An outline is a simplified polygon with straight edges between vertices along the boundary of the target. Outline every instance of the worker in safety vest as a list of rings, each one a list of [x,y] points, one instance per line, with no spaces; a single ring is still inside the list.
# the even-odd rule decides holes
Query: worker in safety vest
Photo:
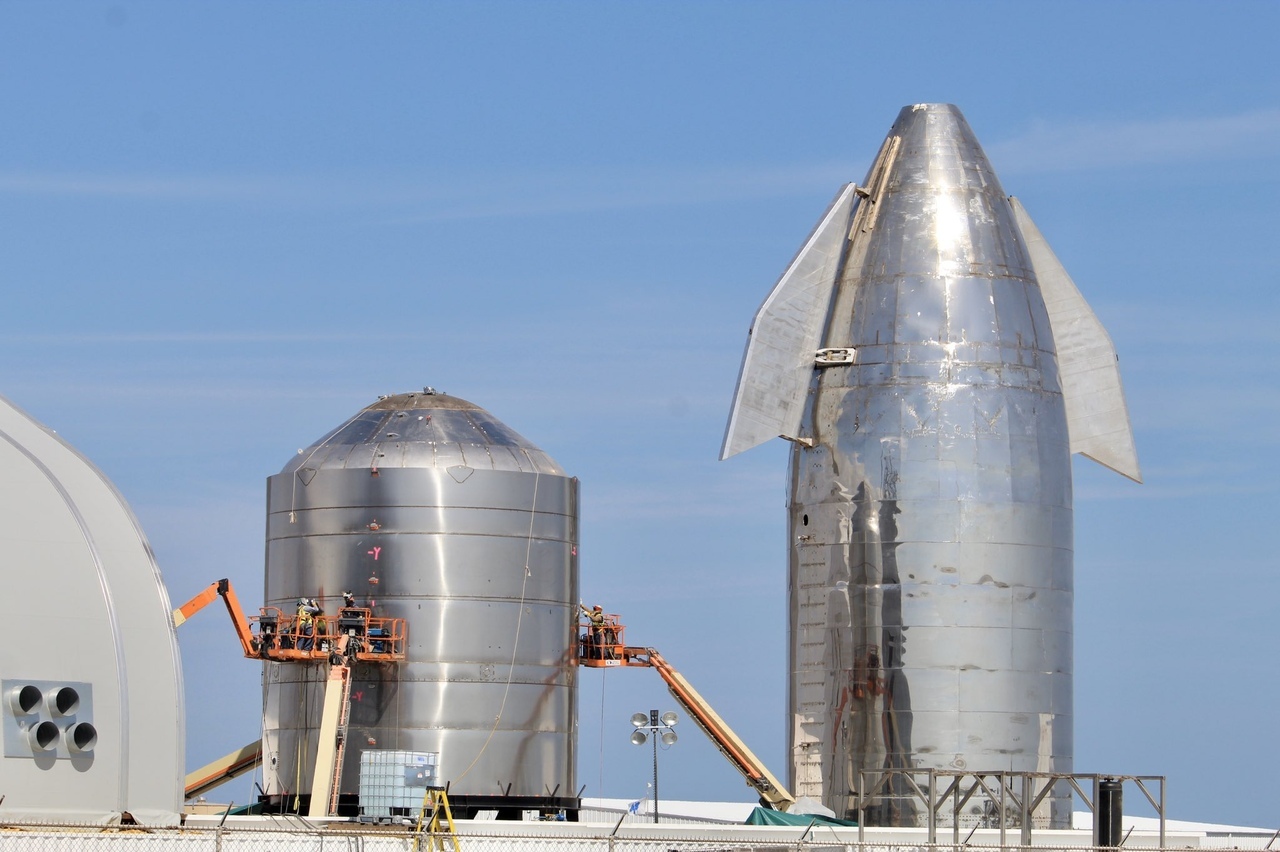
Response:
[[[600,605],[596,605],[590,609],[580,602],[580,608],[589,620],[589,638],[590,650],[589,657],[596,659],[605,659],[607,652],[612,657],[613,651],[611,647],[606,650],[606,645],[610,646],[616,643],[616,634],[613,630]]]
[[[309,651],[314,648],[315,618],[323,612],[314,599],[300,598],[298,602],[297,615],[297,631],[299,638],[297,645],[299,650]]]

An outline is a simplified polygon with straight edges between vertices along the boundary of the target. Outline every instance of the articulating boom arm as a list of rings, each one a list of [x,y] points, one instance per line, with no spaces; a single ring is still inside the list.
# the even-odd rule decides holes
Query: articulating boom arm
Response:
[[[229,580],[224,578],[215,582],[178,609],[173,612],[175,627],[179,626],[218,597],[222,597],[246,657],[258,657],[257,650],[249,623],[245,616]]]
[[[653,648],[626,645],[624,639],[625,628],[616,614],[595,613],[595,619],[588,610],[585,619],[580,622],[579,645],[579,662],[582,666],[596,668],[628,666],[654,668],[666,683],[671,693],[684,709],[697,723],[722,753],[758,792],[762,804],[777,810],[786,811],[796,800],[686,679]]]
[[[405,618],[374,617],[369,607],[343,606],[335,617],[325,617],[322,612],[311,620],[287,615],[277,606],[262,607],[256,616],[246,617],[228,579],[222,579],[213,583],[173,613],[175,627],[179,626],[218,597],[222,596],[246,658],[279,662],[328,662],[337,665],[344,656],[348,662],[403,662],[406,657],[407,627]]]
[[[209,790],[225,782],[257,768],[261,763],[261,740],[258,740],[187,774],[185,781],[185,798],[189,800],[202,795]]]
[[[794,797],[787,791],[730,727],[680,673],[653,648],[626,648],[624,652],[630,665],[647,665],[655,669],[668,686],[670,692],[715,744],[722,753],[759,793],[761,802],[777,810],[787,810],[795,801]]]
[[[219,597],[223,599],[246,657],[263,661],[310,664],[327,662],[329,667],[317,740],[317,754],[308,816],[315,818],[337,813],[350,704],[351,666],[357,662],[396,663],[406,659],[406,619],[373,616],[371,607],[356,607],[349,597],[335,618],[327,619],[317,606],[314,617],[300,609],[297,617],[286,616],[278,607],[262,607],[258,616],[246,617],[227,578],[213,583],[173,613],[175,628]],[[261,763],[260,741],[189,775],[186,791],[189,798]]]

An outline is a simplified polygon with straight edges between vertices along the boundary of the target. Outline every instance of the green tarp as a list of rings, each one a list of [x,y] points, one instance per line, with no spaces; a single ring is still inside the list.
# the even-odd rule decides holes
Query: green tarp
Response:
[[[804,814],[795,814],[756,806],[745,822],[748,825],[773,825],[806,826],[811,824],[856,827],[857,822],[818,815]]]

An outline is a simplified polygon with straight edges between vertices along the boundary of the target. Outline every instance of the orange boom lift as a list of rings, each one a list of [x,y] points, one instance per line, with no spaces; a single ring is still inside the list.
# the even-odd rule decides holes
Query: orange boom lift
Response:
[[[667,685],[673,696],[759,795],[761,805],[785,812],[795,802],[794,798],[688,681],[655,648],[626,645],[624,635],[625,629],[617,614],[605,614],[603,624],[595,624],[585,615],[579,620],[579,662],[581,666],[597,668],[620,667],[645,667],[655,669]]]
[[[325,663],[329,664],[308,817],[323,817],[336,813],[350,706],[350,666],[356,662],[403,662],[406,654],[407,625],[405,619],[375,617],[369,608],[344,606],[333,620],[317,615],[311,633],[304,633],[297,617],[288,615],[278,607],[261,607],[257,616],[246,617],[228,579],[218,580],[173,612],[176,627],[221,596],[246,658],[280,663]],[[261,763],[260,741],[188,775],[185,795],[190,798]]]

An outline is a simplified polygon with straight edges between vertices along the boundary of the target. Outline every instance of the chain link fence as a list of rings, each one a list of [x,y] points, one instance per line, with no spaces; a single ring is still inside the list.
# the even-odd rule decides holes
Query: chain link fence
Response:
[[[851,847],[839,842],[798,841],[784,842],[753,842],[737,840],[698,840],[673,836],[631,837],[581,833],[493,834],[461,833],[455,836],[416,834],[410,830],[394,832],[258,830],[228,829],[171,829],[63,828],[6,826],[0,829],[0,852],[415,852],[431,850],[474,852],[578,852],[744,852],[796,852],[803,849],[843,849]]]
[[[421,852],[437,850],[468,852],[677,852],[801,852],[805,850],[845,850],[849,852],[1010,852],[1027,848],[1040,852],[1078,852],[1089,845],[1002,846],[980,843],[940,844],[857,842],[856,831],[819,826],[809,828],[721,826],[717,828],[657,826],[642,831],[638,826],[625,826],[614,835],[608,825],[563,824],[536,828],[515,822],[505,827],[466,824],[455,836],[417,833],[410,827],[356,825],[318,829],[292,827],[206,827],[152,828],[109,826],[0,825],[0,852]],[[1221,847],[1264,849],[1264,841],[1216,843],[1203,836],[1181,844],[1178,849]],[[1125,848],[1158,849],[1154,838],[1131,838]]]

